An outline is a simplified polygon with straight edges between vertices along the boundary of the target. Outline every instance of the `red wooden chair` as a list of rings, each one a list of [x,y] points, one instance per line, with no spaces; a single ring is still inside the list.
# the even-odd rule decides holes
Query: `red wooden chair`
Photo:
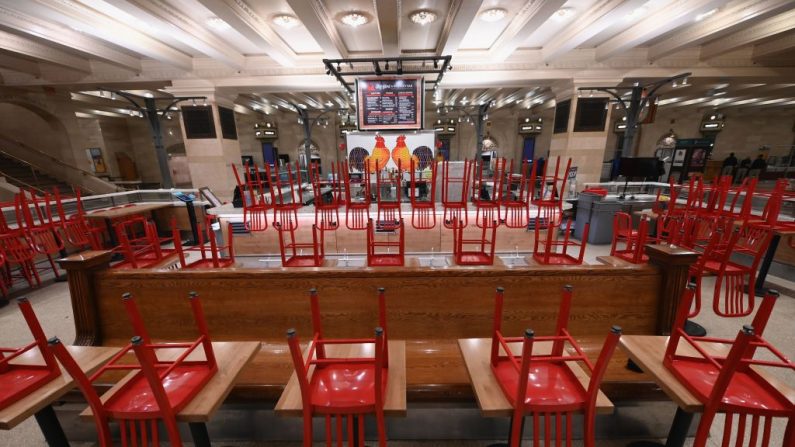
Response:
[[[267,230],[268,226],[268,212],[273,206],[266,195],[264,184],[260,176],[258,167],[256,165],[251,166],[247,164],[243,166],[245,170],[244,182],[241,178],[236,167],[233,163],[232,168],[237,182],[243,204],[244,224],[245,228],[250,232],[259,232]]]
[[[650,220],[649,216],[645,215],[641,217],[635,237],[627,240],[624,248],[611,250],[611,255],[625,260],[634,264],[648,263],[648,257],[645,253],[645,245],[650,242],[648,228]],[[615,233],[614,235],[614,245],[615,243]]]
[[[26,298],[19,298],[18,302],[20,310],[33,337],[34,341],[20,348],[0,348],[0,390],[0,410],[27,396],[33,391],[41,387],[60,375],[61,371],[54,356],[47,348],[47,339],[29,302]],[[10,362],[26,353],[33,352],[37,347],[44,363],[33,364],[26,362],[22,364]]]
[[[496,241],[497,221],[490,223],[485,222],[480,226],[480,237],[476,239],[464,239],[464,226],[461,224],[454,226],[453,233],[453,258],[456,264],[461,265],[493,265]]]
[[[17,221],[20,229],[27,237],[35,252],[46,257],[50,268],[56,278],[61,277],[52,256],[60,256],[64,248],[64,244],[58,234],[56,225],[51,212],[49,193],[45,193],[43,198],[38,198],[31,190],[32,203],[29,202],[23,190],[16,195],[15,206]],[[34,269],[42,270],[34,261]],[[31,211],[31,206],[35,212],[35,217]]]
[[[175,249],[163,248],[162,244],[172,242],[171,238],[159,238],[155,223],[142,217],[138,216],[131,219],[125,220],[116,224],[115,229],[119,243],[118,250],[123,256],[123,261],[111,266],[115,269],[125,269],[150,268],[162,261],[169,254]]]
[[[171,445],[177,447],[182,446],[175,416],[186,406],[217,372],[217,365],[202,308],[197,293],[191,292],[190,303],[199,334],[195,341],[188,343],[152,343],[130,293],[125,294],[123,300],[135,334],[128,346],[122,349],[105,365],[88,378],[57,338],[50,339],[50,348],[69,374],[73,377],[92,411],[101,447],[113,447],[110,425],[111,419],[119,424],[122,446],[159,446],[158,422],[164,424]],[[100,399],[92,384],[107,372],[118,371],[137,372],[132,379],[121,384],[110,399]],[[160,351],[180,353],[174,361],[166,361],[157,355]],[[191,353],[196,352],[201,347],[205,360],[186,360]],[[134,352],[138,365],[121,361],[130,351]]]
[[[442,162],[442,180],[441,184],[442,190],[441,202],[444,210],[443,221],[445,228],[453,229],[455,225],[462,224],[465,228],[468,224],[468,197],[473,167],[473,162],[465,159],[463,162],[463,169],[460,176],[450,172],[450,162],[446,160]]]
[[[288,226],[283,228],[280,222],[274,222],[274,226],[278,232],[281,258],[283,267],[319,267],[323,265],[324,259],[324,231],[316,226],[312,225],[312,242],[297,242],[296,237],[296,228]],[[303,254],[306,248],[308,254]]]
[[[377,222],[397,221],[402,220],[401,206],[402,186],[402,167],[398,165],[396,171],[391,173],[385,169],[375,171],[376,181]]]
[[[315,219],[315,226],[324,231],[332,231],[338,229],[340,224],[339,209],[343,204],[344,198],[341,172],[345,165],[341,162],[331,164],[331,172],[332,180],[327,182],[323,181],[320,171],[320,166],[316,163],[310,163],[310,177],[313,189],[314,197]]]
[[[349,446],[358,438],[358,445],[364,445],[364,415],[375,414],[379,446],[386,447],[386,436],[384,414],[384,404],[389,362],[384,289],[379,288],[379,326],[375,329],[375,338],[359,339],[328,339],[323,337],[317,293],[314,288],[310,292],[313,328],[313,335],[307,348],[305,361],[295,329],[288,330],[287,337],[301,393],[304,428],[303,443],[304,447],[311,447],[313,439],[312,415],[321,415],[325,418],[326,445],[332,446],[332,415],[335,419],[337,445],[341,446],[343,442],[343,418],[347,416],[347,431]],[[374,346],[372,357],[343,358],[328,356],[325,349],[329,345],[347,345],[352,344],[370,344]],[[358,430],[354,429],[354,417],[358,423]]]
[[[19,231],[4,234],[0,234],[0,252],[6,258],[7,274],[8,276],[6,284],[12,286],[14,278],[24,279],[30,288],[41,284],[41,280],[38,272],[35,266],[35,258],[37,254],[31,242],[24,233]],[[14,263],[18,267],[16,275],[12,270]]]
[[[738,187],[729,192],[734,194],[728,205],[728,209],[724,209],[723,213],[733,218],[745,221],[751,218],[752,204],[753,199],[758,180],[756,177],[746,177]]]
[[[362,171],[360,180],[357,182],[353,182],[347,169],[341,171],[345,190],[346,226],[349,230],[365,230],[370,219],[371,192],[370,175],[369,167]],[[353,189],[353,185],[358,185],[358,192]]]
[[[100,228],[91,226],[85,218],[79,193],[79,189],[77,190],[76,211],[73,215],[66,215],[58,187],[54,189],[54,194],[61,232],[63,238],[78,249],[88,249],[97,250],[101,249],[100,236],[103,230]]]
[[[212,228],[212,216],[207,216],[203,230],[197,223],[199,227],[197,244],[186,248],[182,246],[181,236],[175,222],[172,222],[172,231],[175,250],[178,256],[180,267],[186,269],[222,268],[234,266],[235,262],[233,242],[233,232],[232,223],[229,221],[227,229],[228,239],[226,245],[219,245],[216,239],[216,235]],[[189,262],[186,259],[186,252],[198,252],[200,257]],[[227,252],[225,257],[223,252]]]
[[[705,407],[696,435],[694,447],[704,447],[717,413],[725,413],[724,431],[721,446],[727,447],[731,444],[741,446],[748,432],[748,445],[753,446],[759,444],[761,434],[761,446],[770,445],[772,420],[776,418],[786,418],[789,422],[782,446],[790,447],[792,442],[795,405],[773,385],[751,367],[758,366],[782,368],[795,372],[795,365],[762,337],[777,297],[778,293],[772,290],[765,296],[751,326],[744,326],[734,341],[718,338],[689,336],[684,329],[684,323],[695,292],[691,286],[684,292],[663,360],[665,366]],[[706,348],[711,345],[731,346],[726,356],[711,354]],[[767,357],[775,360],[755,360],[754,356],[759,349],[766,351]],[[693,355],[682,354],[679,347],[683,339],[690,349]],[[730,443],[733,432],[737,443]],[[733,424],[736,416],[738,424]]]
[[[412,207],[412,226],[416,229],[431,229],[435,227],[436,223],[435,199],[436,181],[436,174],[437,164],[434,162],[429,165],[430,171],[430,177],[419,169],[414,160],[410,160],[410,172],[409,193],[410,200]],[[419,197],[419,187],[424,185],[427,191],[426,197]]]
[[[371,219],[368,223],[367,230],[367,263],[370,267],[393,266],[404,266],[405,243],[404,239],[405,235],[405,229],[403,220],[390,222],[378,222],[376,225]],[[376,238],[376,232],[385,232],[388,240],[380,240]],[[389,240],[388,238],[396,233],[396,240]]]
[[[298,218],[298,210],[303,207],[302,184],[302,180],[299,163],[296,161],[294,168],[289,164],[285,165],[283,173],[276,164],[271,169],[270,165],[265,165],[266,175],[268,181],[271,198],[271,202],[274,208],[274,221],[280,223],[283,229],[290,227],[297,228],[299,223]]]
[[[510,447],[519,447],[521,443],[523,422],[525,415],[532,415],[534,445],[539,445],[541,431],[539,419],[544,418],[545,446],[554,438],[559,446],[564,438],[572,446],[573,413],[584,413],[584,443],[586,447],[593,447],[595,443],[595,407],[600,385],[609,361],[620,338],[621,328],[613,326],[606,339],[595,365],[587,357],[567,329],[571,307],[572,286],[564,286],[555,335],[536,337],[532,329],[526,329],[523,337],[505,337],[501,331],[504,295],[503,288],[497,288],[490,360],[491,369],[505,396],[514,407],[511,425]],[[567,362],[576,362],[585,366],[590,374],[590,380],[586,388]],[[534,354],[533,349],[536,342],[549,343],[550,349],[541,349]],[[515,354],[510,344],[522,342],[521,354]],[[555,420],[555,431],[551,430],[551,419]],[[565,435],[561,428],[565,419]]]
[[[571,238],[571,220],[568,221],[565,227],[563,239],[558,239],[555,234],[559,226],[548,225],[545,230],[546,236],[542,239],[540,215],[535,218],[535,234],[533,258],[541,264],[576,265],[582,264],[588,237],[589,227],[588,223],[585,224],[584,230],[579,243]],[[579,253],[575,255],[571,253],[571,248],[575,249],[579,248]],[[560,227],[563,228],[563,224],[559,223]]]
[[[513,159],[506,170],[504,197],[502,198],[503,212],[502,220],[508,228],[527,228],[529,219],[530,173],[529,172],[531,164],[527,160],[523,161],[518,174],[513,174]]]
[[[502,199],[504,176],[505,178],[506,160],[503,158],[496,158],[493,163],[493,172],[491,178],[486,177],[486,162],[475,163],[472,184],[472,202],[476,210],[476,225],[480,227],[486,222],[490,223],[495,221],[500,224],[500,206]],[[489,186],[491,186],[491,194],[488,193]]]
[[[613,234],[610,255],[615,256],[617,252],[625,252],[630,250],[633,245],[633,241],[638,237],[638,230],[633,229],[632,215],[624,212],[618,212],[614,214],[613,225]],[[620,249],[618,245],[624,243],[624,248]]]
[[[538,160],[533,163],[530,184],[530,204],[538,208],[538,215],[541,219],[538,223],[542,222],[546,225],[551,226],[558,226],[562,220],[562,216],[563,194],[571,165],[571,158],[568,159],[563,170],[561,170],[561,157],[557,157],[553,174],[550,169],[551,160],[547,160],[543,167],[543,171],[539,173],[537,167]]]

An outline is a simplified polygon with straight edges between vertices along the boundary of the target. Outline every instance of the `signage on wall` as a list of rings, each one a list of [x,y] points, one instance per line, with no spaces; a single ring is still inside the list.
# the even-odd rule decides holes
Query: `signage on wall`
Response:
[[[435,158],[435,132],[431,131],[418,131],[420,132],[387,133],[351,132],[346,135],[346,145],[348,156],[349,172],[363,172],[369,164],[371,172],[384,169],[396,169],[398,160],[402,170],[408,170],[412,160],[418,169],[423,170],[430,166]]]
[[[423,128],[423,77],[377,77],[375,78],[362,78],[356,80],[357,104],[357,122],[359,130],[415,130]]]
[[[107,167],[102,154],[101,148],[96,147],[94,148],[90,148],[86,150],[87,155],[92,164],[92,171],[95,173],[102,174],[107,173]]]

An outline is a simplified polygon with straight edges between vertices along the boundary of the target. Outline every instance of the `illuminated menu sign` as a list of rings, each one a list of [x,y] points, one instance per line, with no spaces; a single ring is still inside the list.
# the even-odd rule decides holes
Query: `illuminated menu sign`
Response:
[[[381,130],[422,129],[423,78],[409,78],[379,77],[377,78],[366,78],[357,80],[357,106],[358,126],[360,130]]]

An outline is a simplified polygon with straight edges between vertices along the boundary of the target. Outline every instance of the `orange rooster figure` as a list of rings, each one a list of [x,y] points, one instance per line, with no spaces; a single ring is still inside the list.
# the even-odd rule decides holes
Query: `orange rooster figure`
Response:
[[[385,145],[385,141],[383,137],[379,135],[376,135],[376,144],[371,153],[372,154],[365,159],[365,165],[370,172],[374,173],[385,168],[389,160],[390,156],[389,150]]]
[[[400,135],[397,139],[397,143],[392,152],[392,158],[396,165],[402,170],[406,170],[410,169],[412,159],[414,162],[414,166],[419,166],[419,160],[417,156],[411,154],[405,142],[406,137],[404,135]]]

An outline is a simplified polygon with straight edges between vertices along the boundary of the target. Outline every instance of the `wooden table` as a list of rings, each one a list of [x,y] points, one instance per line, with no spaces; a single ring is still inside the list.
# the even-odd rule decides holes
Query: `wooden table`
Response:
[[[389,363],[384,408],[385,415],[402,417],[406,416],[406,384],[405,341],[399,340],[388,340]],[[288,382],[275,407],[274,411],[281,416],[302,417],[302,401],[300,387],[295,371],[293,371]],[[372,356],[371,344],[348,344],[344,345],[327,345],[325,349],[328,357],[351,358],[358,358]],[[307,352],[303,353],[305,360]]]
[[[507,399],[492,372],[490,364],[491,346],[492,339],[487,338],[472,338],[468,339],[457,339],[472,386],[482,414],[486,417],[513,417],[514,408]],[[614,409],[612,402],[599,390],[597,397],[596,406],[597,413],[612,413]],[[576,362],[566,362],[567,365],[587,390],[589,383],[590,377]],[[534,342],[533,347],[534,354],[547,354],[551,352],[552,342]],[[522,342],[508,343],[513,352],[521,352]]]
[[[94,211],[86,213],[85,216],[88,219],[103,219],[106,225],[109,236],[110,243],[114,248],[118,244],[113,226],[113,219],[119,219],[133,215],[146,213],[173,206],[169,201],[162,203],[134,204],[131,206],[123,206]]]
[[[48,444],[52,446],[68,446],[69,444],[51,405],[56,400],[60,398],[74,387],[75,383],[71,376],[62,367],[62,374],[48,383],[34,391],[27,396],[0,410],[0,430],[10,430],[29,417],[34,415]],[[80,368],[88,374],[92,373],[111,358],[119,348],[108,347],[66,346]],[[43,362],[38,351],[34,350],[25,353],[12,362],[23,364],[28,363],[39,364]]]
[[[647,373],[651,375],[655,381],[661,388],[678,406],[665,447],[683,447],[694,413],[703,411],[704,405],[662,364],[668,340],[668,336],[640,336],[626,335],[621,337],[619,344],[629,357]],[[776,388],[781,391],[791,400],[795,400],[795,390],[789,385],[765,372],[761,368],[752,367],[767,381]],[[704,350],[713,355],[724,355],[729,351],[729,346],[717,346],[713,344],[703,344]],[[700,356],[686,341],[681,340],[676,353],[691,356]],[[631,445],[635,447],[657,446],[661,444],[642,441]]]
[[[247,342],[212,342],[218,368],[218,371],[199,392],[176,416],[177,422],[188,422],[195,446],[211,446],[206,424],[221,405],[233,387],[241,371],[253,358],[260,348],[260,342],[251,341]],[[104,402],[114,395],[121,387],[139,373],[136,371],[129,374],[117,383],[100,398]],[[196,350],[187,357],[186,361],[203,358],[203,350]],[[168,360],[179,355],[182,350],[168,350],[175,351],[158,357],[164,360]],[[93,420],[92,410],[88,408],[81,413],[80,417]]]
[[[767,291],[764,286],[767,274],[773,261],[782,236],[791,236],[795,235],[795,228],[772,228],[773,235],[760,267],[754,287],[756,296],[764,296]]]

